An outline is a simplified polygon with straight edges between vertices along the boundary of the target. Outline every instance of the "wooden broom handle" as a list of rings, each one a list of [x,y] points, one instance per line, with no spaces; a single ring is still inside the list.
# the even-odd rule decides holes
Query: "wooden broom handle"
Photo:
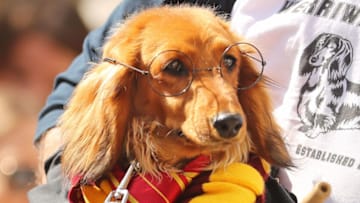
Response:
[[[316,184],[311,192],[305,197],[301,203],[324,203],[326,199],[330,196],[331,190],[331,185],[325,182],[320,182]]]

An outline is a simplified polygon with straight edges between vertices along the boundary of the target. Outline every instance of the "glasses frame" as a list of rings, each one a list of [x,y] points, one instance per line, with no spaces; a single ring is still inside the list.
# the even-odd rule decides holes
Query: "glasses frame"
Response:
[[[165,50],[158,53],[154,56],[148,66],[150,70],[150,68],[152,64],[155,60],[157,57],[166,52],[175,52],[183,56],[188,59],[192,68],[191,74],[192,74],[190,81],[188,81],[188,83],[180,92],[173,94],[165,94],[155,88],[152,84],[150,80],[152,78],[148,77],[149,83],[154,91],[158,94],[165,97],[173,97],[181,95],[188,91],[189,87],[190,88],[193,81],[196,70],[194,67],[194,65],[191,59],[188,55],[183,52],[179,50],[169,49],[170,50]],[[147,71],[150,76],[152,77],[150,71]]]
[[[239,48],[241,54],[242,54],[260,63],[261,65],[261,69],[257,78],[254,82],[247,86],[243,87],[238,87],[235,89],[240,90],[244,90],[249,89],[253,87],[262,79],[264,71],[264,68],[266,64],[266,62],[261,52],[256,46],[251,43],[245,42],[237,42],[227,47],[224,51],[221,57],[219,65],[220,64],[221,67],[224,57],[228,51],[232,48],[236,46],[243,45],[248,45],[254,49],[258,54],[260,58],[260,59],[257,58],[253,56],[248,53],[243,51]]]
[[[237,87],[236,90],[244,90],[249,89],[253,87],[262,79],[266,62],[260,50],[256,46],[251,43],[245,42],[238,42],[228,46],[223,52],[218,67],[205,68],[195,69],[191,59],[188,55],[183,52],[179,50],[175,50],[171,49],[162,51],[156,54],[152,59],[149,65],[149,68],[157,57],[162,54],[166,52],[176,52],[182,55],[188,59],[191,63],[192,69],[192,75],[191,79],[187,85],[183,90],[178,93],[174,94],[165,94],[156,89],[152,84],[150,80],[152,77],[150,71],[146,70],[143,70],[116,60],[115,58],[104,57],[102,61],[110,63],[116,65],[120,65],[130,69],[139,73],[145,76],[151,76],[148,79],[151,86],[154,92],[155,92],[161,96],[168,97],[173,97],[181,95],[188,91],[193,81],[195,73],[199,71],[204,70],[210,71],[214,69],[219,70],[221,77],[223,77],[221,69],[221,65],[224,59],[224,57],[230,49],[236,46],[243,45],[248,45],[252,47],[258,54],[260,58],[257,58],[244,51],[240,49],[240,53],[252,59],[261,64],[261,69],[257,78],[254,82],[247,86],[243,87]]]

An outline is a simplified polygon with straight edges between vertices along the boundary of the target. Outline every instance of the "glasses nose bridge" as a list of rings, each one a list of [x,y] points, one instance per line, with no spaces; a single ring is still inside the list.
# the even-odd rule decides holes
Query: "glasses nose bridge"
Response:
[[[206,79],[204,80],[210,79],[214,79],[218,77],[216,76],[222,77],[220,78],[224,79],[221,74],[220,67],[221,66],[215,66],[213,67],[206,67],[198,68],[194,69],[193,74],[193,80],[201,80]]]
[[[215,76],[217,74],[221,74],[221,56],[220,58],[208,56],[208,57],[198,60],[193,62],[193,66],[194,70],[193,73],[195,77],[199,75],[209,76],[211,75]]]
[[[219,66],[216,66],[212,67],[203,67],[194,69],[193,78],[191,85],[192,86],[195,84],[193,83],[200,84],[203,86],[209,83],[217,83],[215,80],[225,80],[222,75],[221,72],[221,67]],[[223,84],[223,82],[218,83],[220,84],[220,83]]]

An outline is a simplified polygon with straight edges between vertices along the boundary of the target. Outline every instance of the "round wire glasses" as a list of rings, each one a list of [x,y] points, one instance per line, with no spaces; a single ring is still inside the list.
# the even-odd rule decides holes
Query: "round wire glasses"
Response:
[[[247,78],[246,84],[239,82],[235,88],[239,90],[249,89],[258,83],[262,77],[266,63],[259,49],[253,44],[245,42],[238,42],[227,47],[220,56],[218,67],[200,68],[195,68],[192,59],[186,54],[178,50],[166,50],[161,52],[154,56],[148,66],[147,70],[143,70],[123,63],[111,58],[104,58],[103,61],[129,68],[143,75],[147,76],[151,88],[158,94],[165,97],[178,96],[186,92],[190,87],[194,79],[194,77],[198,72],[203,71],[214,72],[215,69],[225,81],[230,80],[237,71],[234,70],[237,68],[241,68],[242,62],[237,60],[239,58],[233,54],[240,54],[248,58],[257,71],[255,76]]]

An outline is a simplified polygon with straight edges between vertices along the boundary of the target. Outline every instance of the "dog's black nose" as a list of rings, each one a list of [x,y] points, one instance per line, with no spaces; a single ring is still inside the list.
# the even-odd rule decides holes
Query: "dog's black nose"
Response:
[[[242,119],[240,115],[239,114],[227,113],[220,113],[215,117],[213,121],[213,125],[216,129],[222,138],[230,138],[235,136],[238,132],[242,126]]]

